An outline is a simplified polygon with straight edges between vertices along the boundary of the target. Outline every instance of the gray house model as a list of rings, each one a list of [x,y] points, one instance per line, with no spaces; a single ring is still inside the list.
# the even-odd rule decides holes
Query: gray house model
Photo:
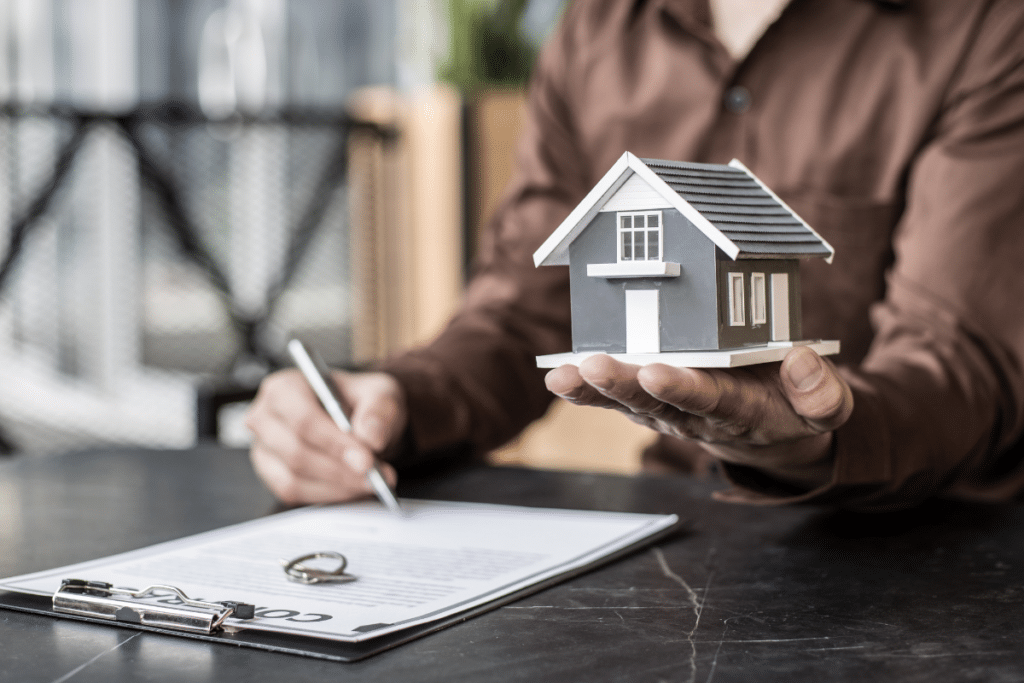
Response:
[[[821,354],[838,353],[838,342],[801,340],[799,260],[812,257],[832,261],[834,249],[737,160],[725,165],[640,159],[627,151],[534,254],[535,265],[569,265],[570,273],[573,352],[538,357],[540,368],[577,363],[591,354],[607,353],[637,365],[656,362],[695,367],[724,367],[780,360],[795,344],[809,344]]]

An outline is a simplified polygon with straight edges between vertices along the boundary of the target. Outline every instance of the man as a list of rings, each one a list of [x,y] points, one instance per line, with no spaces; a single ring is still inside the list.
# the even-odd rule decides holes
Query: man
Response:
[[[339,435],[295,373],[285,372],[267,378],[250,414],[254,467],[274,493],[291,503],[342,500],[367,493],[362,475],[374,457],[411,463],[460,444],[480,453],[499,445],[545,411],[552,392],[574,402],[619,410],[665,435],[644,455],[648,463],[691,470],[716,462],[735,486],[721,497],[746,502],[818,502],[870,509],[906,506],[940,492],[1005,499],[1024,488],[1024,465],[1012,446],[1024,427],[1024,284],[1018,265],[1024,258],[1024,4],[1010,0],[793,0],[740,60],[716,36],[708,0],[577,0],[539,60],[514,180],[488,234],[463,307],[434,343],[386,362],[379,373],[337,376],[353,412],[353,434]],[[783,362],[735,371],[702,371],[654,365],[641,370],[602,356],[543,376],[534,368],[534,356],[569,349],[568,277],[562,268],[533,269],[531,254],[626,149],[641,157],[724,163],[737,157],[836,248],[834,264],[807,263],[802,271],[805,337],[840,339],[844,348],[835,365],[806,349],[794,349]]]

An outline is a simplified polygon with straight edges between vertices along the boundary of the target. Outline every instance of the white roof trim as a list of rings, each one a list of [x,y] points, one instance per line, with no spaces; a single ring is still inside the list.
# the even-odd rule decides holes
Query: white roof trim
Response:
[[[809,225],[776,194],[767,186],[741,162],[737,159],[733,159],[728,165],[743,171],[777,202],[783,207],[818,239],[830,251],[829,256],[825,259],[826,263],[831,264],[834,258],[835,251],[828,241],[826,240]]]
[[[605,202],[632,174],[628,161],[632,154],[625,152],[594,187],[548,238],[534,254],[535,266],[548,265],[569,265],[568,246],[598,212]]]
[[[643,179],[674,208],[682,214],[731,258],[735,260],[740,252],[739,247],[730,240],[638,158],[629,152],[625,152],[586,196],[534,254],[535,266],[548,265],[569,265],[568,246],[600,210],[607,201],[634,172]]]

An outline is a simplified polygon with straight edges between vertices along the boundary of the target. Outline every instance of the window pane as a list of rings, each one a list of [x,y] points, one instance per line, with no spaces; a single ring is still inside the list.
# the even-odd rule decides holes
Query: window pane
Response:
[[[766,304],[766,279],[764,273],[752,273],[751,278],[752,312],[752,324],[765,324],[767,321]]]
[[[621,233],[622,239],[621,256],[622,260],[633,260],[632,239],[633,232],[629,231],[624,231]]]
[[[653,228],[659,227],[659,214],[651,214],[647,216],[647,227],[650,228],[655,227]]]
[[[626,215],[621,216],[621,227],[624,231],[632,228],[632,216]]]
[[[647,230],[647,251],[646,255],[648,260],[660,260],[659,247],[659,230]]]
[[[741,326],[745,325],[744,308],[745,310],[743,274],[739,273],[729,273],[729,293],[730,325],[735,326]]]

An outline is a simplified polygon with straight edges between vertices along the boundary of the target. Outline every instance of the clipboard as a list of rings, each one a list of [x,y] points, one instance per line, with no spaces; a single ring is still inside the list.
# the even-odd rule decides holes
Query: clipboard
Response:
[[[445,609],[431,612],[425,608],[414,619],[389,621],[387,613],[371,607],[372,623],[362,620],[368,613],[339,606],[329,598],[354,586],[356,591],[370,589],[377,578],[367,569],[365,589],[359,589],[360,580],[340,586],[339,593],[316,593],[317,587],[302,586],[287,590],[313,592],[319,611],[329,612],[328,603],[347,630],[316,633],[311,629],[322,625],[292,619],[297,622],[287,629],[259,618],[271,616],[244,602],[247,595],[223,574],[219,589],[203,588],[203,601],[192,600],[170,580],[140,590],[114,587],[108,580],[128,585],[124,568],[142,559],[161,560],[219,545],[226,554],[231,543],[256,535],[295,531],[301,524],[316,525],[332,519],[381,520],[381,524],[399,523],[378,504],[297,510],[105,558],[0,581],[0,608],[66,619],[340,662],[352,662],[369,657],[500,607],[607,564],[679,532],[684,527],[675,515],[638,515],[407,500],[402,505],[437,515],[510,515],[510,524],[553,524],[560,516],[572,518],[564,524],[583,524],[601,531],[597,541],[579,540],[578,549],[549,563],[540,562],[541,571],[527,569],[498,580],[505,588],[487,588],[468,598],[445,603]],[[291,585],[278,565],[271,579],[275,586]],[[557,536],[546,542],[560,546],[570,542]],[[44,594],[54,582],[61,582],[61,587],[51,595]],[[168,592],[173,599],[155,598],[154,590]],[[423,527],[414,527],[409,533],[419,534]],[[105,567],[113,576],[99,576]],[[178,577],[188,582],[187,571]],[[528,523],[520,519],[537,517]]]
[[[616,561],[667,538],[685,532],[688,525],[681,520],[676,523],[587,565],[534,584],[527,588],[440,620],[408,628],[398,632],[384,635],[359,643],[347,643],[273,632],[228,628],[208,633],[192,632],[178,628],[161,627],[126,621],[111,620],[83,614],[62,613],[54,609],[53,598],[0,589],[0,608],[57,618],[222,644],[338,662],[356,662],[489,612]]]

